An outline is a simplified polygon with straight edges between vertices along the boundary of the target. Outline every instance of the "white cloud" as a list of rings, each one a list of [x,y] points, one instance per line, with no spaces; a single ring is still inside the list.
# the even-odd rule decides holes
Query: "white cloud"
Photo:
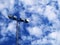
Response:
[[[8,7],[9,3],[8,5],[9,1],[7,0],[3,0],[5,1],[1,0],[0,5],[1,6],[0,9],[1,12],[4,8],[8,8]]]
[[[30,0],[22,0],[25,5],[33,5],[33,1],[35,0],[31,1],[33,0],[28,1]]]
[[[54,8],[53,7],[48,5],[47,7],[46,5],[46,9],[44,13],[44,14],[50,21],[53,20],[57,19],[57,16],[53,11]]]
[[[40,37],[42,35],[42,31],[40,27],[34,26],[36,27],[29,27],[27,28],[30,34],[31,35],[35,35],[33,36]]]
[[[1,44],[6,41],[8,41],[8,37],[2,37],[0,40],[0,44]]]
[[[1,12],[4,17],[8,18],[8,11],[5,9],[4,8]]]
[[[53,44],[60,45],[60,31],[55,31],[57,32],[52,32],[49,36],[49,38],[55,39],[55,42],[54,40]]]
[[[15,37],[16,27],[16,22],[14,21],[10,23],[9,24],[7,28],[5,25],[2,26],[1,33],[2,36],[7,36],[5,35],[9,34],[10,31],[12,35],[13,34]],[[5,24],[6,24],[6,23],[5,22]]]
[[[14,13],[15,12],[14,8],[15,0],[10,0],[8,4],[10,5],[8,5],[9,13]]]
[[[33,41],[32,41],[31,45],[44,45],[50,42],[45,38],[41,39],[40,39]]]
[[[14,35],[15,35],[16,29],[16,22],[14,21],[10,23],[9,24],[7,28],[8,32],[9,31]]]
[[[0,12],[4,7],[4,5],[0,3],[0,7],[1,6],[0,8]]]

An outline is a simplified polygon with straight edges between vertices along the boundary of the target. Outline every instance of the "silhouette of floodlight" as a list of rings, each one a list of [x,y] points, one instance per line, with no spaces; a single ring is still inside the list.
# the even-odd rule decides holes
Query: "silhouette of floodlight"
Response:
[[[17,17],[12,15],[8,15],[9,19],[16,20],[16,21],[21,22],[28,23],[28,20],[26,19],[24,20],[21,18],[18,19]]]
[[[17,17],[12,15],[8,15],[9,19],[16,20],[17,20]]]
[[[18,33],[20,29],[19,26],[19,22],[29,23],[27,22],[30,22],[26,19],[24,20],[21,18],[18,19],[17,17],[12,15],[8,15],[9,19],[17,21],[16,30],[17,28],[16,33],[16,45],[20,45],[18,43],[18,37],[19,39]]]

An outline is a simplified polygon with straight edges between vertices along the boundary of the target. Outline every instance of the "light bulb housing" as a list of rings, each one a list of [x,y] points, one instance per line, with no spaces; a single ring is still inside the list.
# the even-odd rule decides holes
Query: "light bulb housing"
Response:
[[[25,20],[21,18],[18,19],[17,17],[12,15],[8,15],[9,19],[18,21],[19,22],[23,22],[28,23],[29,22],[26,18]]]

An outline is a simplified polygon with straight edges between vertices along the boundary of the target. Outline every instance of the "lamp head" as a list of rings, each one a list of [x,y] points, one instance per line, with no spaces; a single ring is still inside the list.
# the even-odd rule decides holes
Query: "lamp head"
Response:
[[[22,18],[18,19],[17,17],[12,15],[8,15],[9,19],[15,20],[19,22],[23,22],[28,23],[30,21],[27,19],[23,20]]]
[[[12,15],[8,15],[9,19],[16,20],[17,20],[17,17]]]
[[[21,18],[20,17],[19,22],[23,22],[28,23],[29,22],[26,18],[25,20]]]
[[[25,19],[25,23],[28,23],[30,21],[27,19]]]

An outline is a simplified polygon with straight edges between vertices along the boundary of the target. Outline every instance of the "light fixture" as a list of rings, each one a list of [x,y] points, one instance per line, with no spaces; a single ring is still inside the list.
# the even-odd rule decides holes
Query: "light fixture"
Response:
[[[9,19],[17,21],[16,30],[17,28],[16,33],[16,45],[20,45],[18,44],[19,36],[18,36],[20,28],[19,27],[20,22],[28,23],[30,21],[28,19],[24,19],[20,18],[18,20],[18,17],[12,15],[8,15]]]

